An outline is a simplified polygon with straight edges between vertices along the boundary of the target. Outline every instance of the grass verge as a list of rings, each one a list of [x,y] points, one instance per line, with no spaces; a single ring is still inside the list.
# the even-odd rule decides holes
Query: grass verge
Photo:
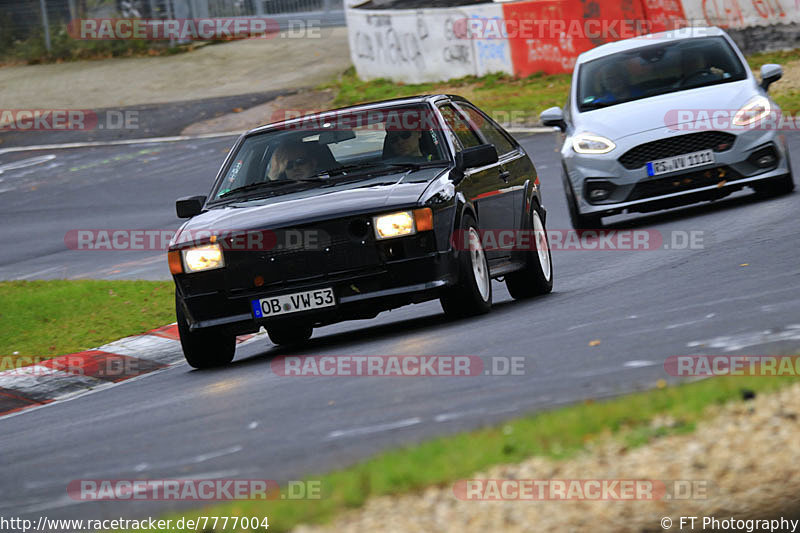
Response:
[[[640,446],[665,435],[693,431],[697,423],[703,420],[706,408],[742,399],[744,392],[766,393],[795,382],[797,378],[727,377],[641,392],[605,401],[589,402],[540,413],[507,422],[499,426],[439,438],[409,447],[383,453],[351,467],[307,480],[320,483],[322,498],[314,500],[237,501],[165,517],[173,520],[206,516],[268,517],[271,531],[287,531],[298,524],[326,522],[337,513],[362,506],[369,497],[416,491],[428,486],[448,484],[494,465],[518,462],[530,456],[542,456],[563,460],[578,453],[591,441],[608,438],[620,439],[630,447]],[[668,415],[677,422],[669,427],[652,428],[650,422],[658,415]],[[207,531],[230,531],[219,528]]]
[[[571,76],[567,74],[553,75],[535,74],[525,78],[517,78],[503,74],[492,74],[481,77],[470,76],[438,83],[404,84],[382,79],[363,81],[358,78],[352,66],[336,80],[321,87],[335,90],[337,94],[334,103],[337,107],[392,98],[422,94],[460,94],[488,113],[497,121],[503,123],[533,123],[537,121],[539,112],[551,106],[563,106],[570,87]]]
[[[364,81],[359,78],[352,66],[335,80],[320,87],[337,91],[334,103],[337,107],[412,95],[445,93],[458,94],[470,100],[500,122],[513,125],[532,124],[538,123],[539,112],[553,106],[564,106],[571,82],[571,74],[547,75],[538,73],[525,78],[518,78],[503,74],[492,74],[481,77],[471,76],[437,83],[405,84],[385,79]],[[800,112],[800,48],[795,50],[759,53],[748,57],[749,66],[756,71],[765,63],[778,63],[784,65],[785,78],[771,87],[771,96],[785,112]]]
[[[174,308],[174,286],[172,282],[130,281],[56,280],[52,281],[14,281],[0,282],[0,356],[9,356],[17,352],[21,356],[51,357],[95,347],[123,337],[140,333],[175,321]]]

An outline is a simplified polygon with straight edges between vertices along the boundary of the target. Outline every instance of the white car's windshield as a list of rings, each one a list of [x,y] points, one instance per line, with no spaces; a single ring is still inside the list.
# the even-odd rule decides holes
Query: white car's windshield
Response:
[[[580,67],[578,75],[577,102],[581,112],[662,94],[705,86],[745,79],[746,71],[738,57],[727,42],[722,37],[710,37],[699,39],[691,39],[639,48],[614,54],[587,62]]]

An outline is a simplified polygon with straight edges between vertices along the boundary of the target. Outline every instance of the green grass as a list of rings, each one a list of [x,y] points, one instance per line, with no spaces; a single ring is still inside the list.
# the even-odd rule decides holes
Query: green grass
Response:
[[[470,76],[439,83],[403,84],[384,79],[365,81],[360,80],[355,73],[355,69],[351,67],[334,81],[320,87],[334,89],[337,94],[333,103],[338,107],[392,98],[422,94],[434,94],[439,93],[458,94],[468,99],[487,112],[500,122],[528,123],[537,121],[539,112],[549,107],[564,104],[569,88],[571,76],[566,74],[548,76],[541,74],[535,74],[525,78],[517,78],[503,74],[492,74],[481,77]]]
[[[443,93],[460,94],[488,113],[499,122],[514,125],[533,124],[538,122],[539,112],[553,106],[564,106],[571,82],[571,74],[547,75],[538,73],[525,78],[517,78],[504,74],[492,74],[481,77],[471,76],[437,83],[405,84],[385,79],[365,81],[359,78],[352,66],[335,80],[320,87],[334,90],[336,94],[334,103],[337,107],[413,95]],[[793,86],[791,82],[783,81],[772,86],[771,91],[772,96],[785,112],[800,112],[800,87]],[[749,64],[756,72],[764,63],[780,63],[787,69],[788,63],[800,61],[800,49],[754,54],[748,57]],[[788,68],[800,69],[800,65],[793,65]]]
[[[123,337],[140,333],[175,321],[174,308],[174,286],[172,282],[130,281],[57,280],[53,281],[18,281],[0,282],[0,357],[9,356],[18,351],[20,356],[51,357],[95,347]]]
[[[383,453],[349,468],[308,479],[321,482],[321,500],[237,501],[164,517],[174,519],[182,517],[212,516],[269,517],[270,531],[286,531],[301,523],[324,523],[340,512],[362,506],[369,497],[414,492],[433,485],[445,486],[494,465],[518,462],[533,455],[565,460],[583,450],[589,442],[610,438],[620,439],[629,447],[641,446],[665,435],[690,432],[707,416],[706,408],[741,399],[743,390],[765,393],[796,382],[796,378],[771,378],[731,377],[710,379],[695,383],[657,389],[600,402],[587,402],[513,420],[499,426],[438,438],[413,446]],[[651,422],[656,415],[668,415],[675,422],[666,427],[651,428]]]

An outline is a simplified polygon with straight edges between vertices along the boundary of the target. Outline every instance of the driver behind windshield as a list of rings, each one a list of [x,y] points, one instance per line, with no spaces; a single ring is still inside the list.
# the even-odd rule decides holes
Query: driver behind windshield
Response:
[[[409,158],[425,159],[425,155],[422,153],[420,145],[421,133],[419,130],[388,130],[384,141],[383,160],[390,160],[396,159],[405,160]]]
[[[287,141],[276,148],[271,159],[268,172],[268,178],[272,181],[284,179],[295,180],[311,177],[318,172],[319,160],[316,153],[312,148],[299,141]]]
[[[601,103],[614,103],[624,100],[641,97],[643,94],[641,90],[631,84],[630,77],[628,70],[624,65],[617,63],[611,63],[600,70],[599,77],[599,83],[602,93],[594,102]]]
[[[694,82],[703,82],[707,79],[713,80],[722,78],[725,74],[723,70],[714,66],[709,65],[702,51],[688,49],[683,52],[682,57],[684,80],[690,80]]]

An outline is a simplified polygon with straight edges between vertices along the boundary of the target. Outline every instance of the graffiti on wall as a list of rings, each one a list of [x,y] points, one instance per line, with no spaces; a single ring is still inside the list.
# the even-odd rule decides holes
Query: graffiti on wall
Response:
[[[509,46],[506,39],[488,40],[475,39],[466,31],[464,22],[469,19],[493,20],[497,23],[503,23],[502,9],[499,5],[485,4],[461,9],[450,8],[411,10],[394,10],[390,14],[354,9],[347,10],[348,27],[350,34],[351,56],[360,76],[367,78],[384,77],[409,83],[451,79],[471,75],[481,75],[491,72],[512,72]]]
[[[428,36],[426,25],[419,14],[415,31],[398,31],[393,24],[393,17],[389,15],[371,15],[365,17],[365,28],[356,32],[354,39],[354,53],[357,58],[364,61],[394,65],[405,65],[412,66],[417,69],[424,69],[425,63],[424,46],[423,42]]]
[[[699,21],[724,28],[737,29],[755,26],[763,26],[777,24],[800,23],[800,2],[796,0],[683,0],[682,4],[686,17],[690,20]]]
[[[596,0],[582,0],[578,2],[559,0],[534,0],[525,2],[515,2],[503,5],[505,20],[530,20],[545,23],[534,37],[508,34],[515,75],[527,76],[537,72],[554,73],[571,72],[579,54],[604,43],[642,33],[641,22],[645,19],[640,0],[622,0],[613,4]]]

